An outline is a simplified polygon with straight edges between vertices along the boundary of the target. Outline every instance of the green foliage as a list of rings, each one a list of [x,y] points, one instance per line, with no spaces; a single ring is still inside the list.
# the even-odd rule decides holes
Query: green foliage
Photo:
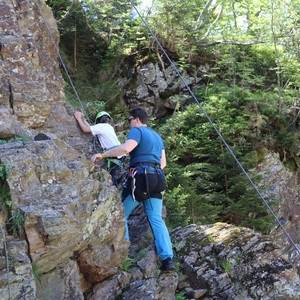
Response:
[[[21,210],[16,210],[9,219],[7,223],[8,227],[9,227],[9,231],[14,235],[18,234],[19,230],[24,226],[25,218],[25,217]]]
[[[105,64],[110,61],[111,55],[108,54],[113,44],[116,51],[123,50],[118,41],[124,38],[120,31],[126,28],[121,25],[129,15],[129,9],[130,5],[128,2],[112,1],[94,1],[48,0],[47,3],[53,9],[61,36],[60,37],[60,52],[69,75],[65,74],[64,67],[62,71],[66,82],[65,93],[68,100],[73,106],[78,107],[82,104],[77,99],[77,94],[83,104],[104,99],[105,102],[112,101],[118,99],[119,93],[118,88],[115,83],[111,78],[110,74],[106,74]],[[112,59],[109,67],[116,62]],[[76,88],[76,94],[73,89],[73,85]],[[70,77],[72,81],[72,85],[69,81]]]
[[[258,75],[262,78],[264,78],[264,83],[268,85],[271,81],[275,82],[276,75],[274,71],[273,71],[276,66],[276,59],[275,54],[273,48],[270,47],[265,45],[254,45],[245,49],[245,48],[242,50],[246,51],[246,58],[248,62],[252,64],[254,72],[253,74],[254,76]]]
[[[123,257],[123,258],[121,266],[121,269],[126,272],[131,268],[133,264],[133,260],[127,256]]]
[[[12,200],[10,195],[10,191],[8,185],[4,183],[0,184],[0,196],[1,204],[0,208],[1,210],[4,204],[9,210],[11,208],[12,204]]]
[[[11,138],[7,140],[0,139],[0,145],[3,144],[15,142],[21,141],[26,142],[30,141],[30,138],[27,136],[23,136],[21,137],[17,137]]]
[[[105,103],[104,101],[94,100],[96,101],[87,102],[85,108],[86,106],[86,111],[88,115],[89,118],[94,121],[98,112],[105,110]]]
[[[229,273],[232,269],[232,263],[230,261],[226,260],[222,260],[221,262],[220,260],[220,264],[222,268],[223,268],[226,273]]]
[[[40,281],[41,277],[41,273],[40,268],[36,263],[32,263],[32,269],[35,280],[36,280]]]
[[[214,240],[212,236],[211,235],[207,235],[207,239],[209,243],[214,243]]]
[[[177,300],[184,300],[187,298],[183,295],[185,294],[181,292],[180,293],[176,293],[175,298]]]
[[[258,45],[254,45],[247,48],[238,45],[226,46],[217,46],[214,50],[215,55],[222,55],[214,62],[213,72],[218,74],[215,76],[221,76],[222,81],[228,82],[228,85],[238,85],[239,87],[256,88],[263,88],[264,85],[272,83],[276,85],[276,74],[273,70],[276,66],[275,56],[272,49]]]
[[[138,254],[138,260],[140,260],[145,257],[146,257],[147,253],[147,250],[146,249],[142,249]]]
[[[176,261],[174,261],[174,264],[176,272],[179,272],[181,267],[181,266],[180,262]]]
[[[11,166],[7,164],[4,164],[0,163],[0,179],[5,180],[8,178],[9,174],[9,173]]]
[[[188,225],[189,223],[190,217],[186,215],[186,209],[185,205],[187,200],[188,195],[179,184],[179,185],[175,187],[171,190],[167,189],[165,196],[168,200],[166,203],[167,210],[168,214],[168,220],[172,220],[172,222],[171,226],[175,226],[180,224],[182,226]],[[172,174],[170,172],[167,177],[168,179],[166,180],[171,180],[171,178]]]
[[[5,205],[8,209],[9,208],[12,206],[12,201],[11,199],[9,187],[6,181],[8,178],[11,167],[10,165],[0,163],[0,195],[1,205]]]
[[[6,181],[8,178],[10,169],[10,165],[0,163],[0,199],[1,205],[0,210],[5,209],[7,210],[10,217],[7,221],[7,223],[9,230],[13,235],[17,234],[19,230],[23,227],[25,219],[24,215],[23,214],[20,210],[16,210],[12,215],[11,214],[12,206],[13,202],[11,198],[10,191],[9,187]]]
[[[198,106],[190,105],[182,112],[177,112],[159,129],[164,138],[168,155],[169,164],[166,170],[168,187],[165,198],[170,218],[175,226],[189,222],[203,224],[207,224],[218,221],[230,222],[239,225],[247,226],[266,232],[273,226],[267,210],[248,180],[244,175],[208,121],[201,113]],[[262,98],[258,92],[256,99],[254,93],[247,90],[218,84],[205,91],[199,90],[198,94],[203,100],[203,106],[229,146],[246,170],[255,167],[263,158],[265,138],[262,134],[268,123],[264,122],[253,129],[253,121],[265,113],[260,99],[264,98],[264,104],[269,101],[269,107],[275,107],[272,111],[277,112],[277,103],[274,99],[274,95],[264,93]]]

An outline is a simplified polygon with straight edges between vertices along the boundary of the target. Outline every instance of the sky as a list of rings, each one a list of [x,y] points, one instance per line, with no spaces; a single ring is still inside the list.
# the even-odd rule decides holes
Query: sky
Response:
[[[152,7],[153,1],[155,4],[155,0],[141,0],[141,4],[137,5],[136,6],[137,9],[142,16],[145,14],[143,14],[146,10],[146,13],[148,9]],[[137,16],[136,12],[134,10],[133,15],[133,16]]]
[[[137,7],[141,10],[143,10],[147,8],[150,8],[152,4],[155,0],[141,0],[141,4]]]

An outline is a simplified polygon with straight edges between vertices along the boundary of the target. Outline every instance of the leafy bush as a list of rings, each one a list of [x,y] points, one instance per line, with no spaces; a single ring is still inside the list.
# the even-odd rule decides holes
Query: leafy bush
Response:
[[[267,209],[234,159],[209,122],[202,114],[198,106],[193,104],[187,107],[183,112],[177,112],[158,129],[164,138],[168,159],[168,165],[166,169],[168,186],[165,198],[170,222],[172,221],[174,226],[192,223],[206,224],[218,221],[223,221],[246,226],[266,232],[274,225],[269,217]],[[255,100],[255,93],[251,93],[248,90],[217,84],[206,94],[200,89],[197,93],[201,96],[204,108],[243,167],[247,170],[256,166],[263,158],[266,151],[263,133],[268,125],[264,122],[253,129],[253,119],[258,117],[261,113],[259,109],[261,94]],[[272,111],[276,111],[277,102],[267,92],[264,98],[266,106],[266,99],[270,99],[269,106],[275,106]]]

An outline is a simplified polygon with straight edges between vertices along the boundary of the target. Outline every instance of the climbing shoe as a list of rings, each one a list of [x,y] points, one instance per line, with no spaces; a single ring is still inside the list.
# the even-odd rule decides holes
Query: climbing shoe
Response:
[[[162,266],[161,264],[160,270],[166,272],[166,271],[170,271],[175,270],[175,267],[171,258],[167,258],[167,259],[162,261]]]

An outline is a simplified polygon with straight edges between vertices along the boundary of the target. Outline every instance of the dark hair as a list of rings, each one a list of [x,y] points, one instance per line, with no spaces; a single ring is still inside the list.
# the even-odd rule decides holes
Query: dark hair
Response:
[[[140,123],[146,124],[148,123],[148,119],[149,119],[147,112],[142,108],[135,108],[130,111],[130,116],[134,117],[135,118],[140,118],[138,119],[142,122]]]
[[[111,122],[110,118],[106,115],[103,115],[103,116],[97,119],[96,120],[96,124],[103,123],[111,123]]]

